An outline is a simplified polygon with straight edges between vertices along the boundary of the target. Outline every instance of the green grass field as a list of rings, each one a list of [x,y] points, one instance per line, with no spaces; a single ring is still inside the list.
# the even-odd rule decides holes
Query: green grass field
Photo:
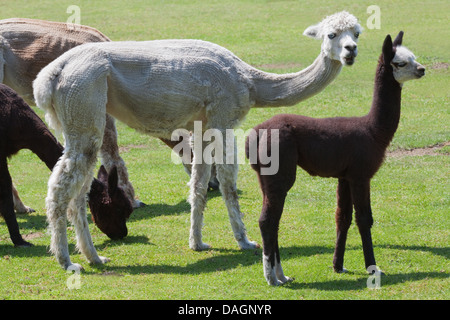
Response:
[[[411,49],[427,70],[423,79],[406,83],[402,98],[402,118],[385,163],[372,181],[372,208],[375,222],[372,233],[377,264],[387,274],[381,280],[381,289],[368,289],[360,238],[355,224],[350,229],[345,260],[348,274],[335,274],[331,268],[335,237],[334,213],[336,180],[310,177],[299,169],[296,183],[289,193],[281,221],[279,241],[283,268],[287,276],[294,277],[295,281],[281,287],[269,287],[263,277],[262,250],[239,251],[232,233],[226,209],[219,192],[209,192],[203,231],[204,241],[213,246],[211,250],[196,253],[188,248],[190,207],[186,200],[188,193],[188,177],[181,166],[170,162],[170,150],[157,139],[139,134],[119,123],[119,143],[138,197],[149,205],[134,211],[128,223],[129,236],[121,241],[111,241],[94,226],[89,217],[91,234],[99,254],[110,258],[111,262],[102,266],[90,266],[82,255],[76,253],[74,230],[69,226],[69,245],[72,261],[84,265],[79,289],[68,289],[72,274],[64,272],[48,251],[50,239],[47,229],[44,202],[50,173],[34,154],[25,149],[9,161],[11,174],[23,201],[37,211],[33,214],[17,216],[22,235],[35,245],[31,248],[13,248],[5,223],[0,219],[0,299],[287,299],[449,299],[450,213],[450,98],[449,94],[450,32],[448,21],[450,3],[446,0],[420,1],[271,1],[84,1],[75,3],[81,8],[81,23],[97,28],[114,40],[145,40],[171,38],[195,38],[215,42],[231,50],[248,63],[267,71],[282,73],[297,71],[309,65],[319,53],[321,43],[301,35],[307,27],[340,10],[346,10],[357,16],[365,29],[358,44],[359,52],[355,66],[344,68],[336,80],[318,95],[293,107],[252,110],[241,127],[246,130],[278,113],[292,113],[318,117],[364,115],[370,108],[375,68],[384,37],[405,30],[404,45]],[[247,163],[239,167],[238,190],[249,238],[261,243],[258,222],[262,199],[255,174]],[[70,14],[65,11],[72,1],[17,1],[1,1],[0,18],[24,17],[66,22]],[[370,15],[365,9],[373,3],[381,8],[381,29],[369,29],[365,24]],[[409,149],[424,152],[400,152]],[[429,148],[447,143],[443,148]]]

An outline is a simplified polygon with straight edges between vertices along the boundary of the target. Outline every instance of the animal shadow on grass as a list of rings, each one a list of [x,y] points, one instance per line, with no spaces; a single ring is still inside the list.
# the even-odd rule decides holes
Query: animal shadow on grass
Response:
[[[47,224],[45,215],[25,213],[16,214],[18,225],[24,239],[32,244],[32,247],[14,247],[9,234],[0,238],[0,256],[5,255],[12,255],[22,257],[30,256],[30,251],[34,257],[35,256],[45,255],[45,249],[49,249],[44,246],[39,246],[35,244],[36,239],[46,236],[46,232]],[[1,216],[0,219],[0,224],[6,228],[6,224]]]
[[[18,221],[19,227],[20,230],[24,230],[29,229],[44,229],[47,227],[46,216],[41,214],[31,213],[16,213],[16,217]],[[0,223],[4,225],[4,220],[0,218]]]
[[[346,273],[342,274],[342,279],[318,282],[307,278],[294,280],[282,286],[294,290],[307,288],[328,291],[344,291],[357,290],[367,287],[367,281],[370,275],[364,270],[356,270],[353,272],[349,270],[348,275],[362,275],[356,279],[346,279]],[[418,272],[393,274],[389,273],[381,276],[381,287],[384,285],[393,285],[403,283],[407,281],[419,281],[427,278],[444,279],[448,278],[448,273],[440,270],[433,272]],[[384,250],[403,250],[425,252],[429,252],[435,255],[441,256],[447,259],[450,259],[450,248],[447,247],[441,248],[410,245],[412,246],[394,245],[377,245],[373,248],[380,248]],[[288,259],[293,256],[292,251],[299,250],[307,250],[303,256],[311,256],[319,253],[330,254],[334,252],[334,248],[309,246],[311,247],[306,247],[280,248],[280,254]],[[362,250],[358,245],[351,247],[347,247],[345,251],[356,250]],[[323,270],[323,272],[333,272],[331,267]]]
[[[239,267],[249,266],[261,261],[261,254],[256,250],[250,250],[246,251],[230,249],[213,249],[217,252],[226,252],[222,254],[211,257],[203,258],[207,256],[207,252],[203,251],[198,253],[198,260],[192,263],[189,263],[185,265],[169,265],[165,264],[114,266],[99,266],[102,270],[105,269],[113,271],[119,274],[167,274],[190,275],[209,273],[229,270]]]
[[[146,204],[144,207],[135,209],[131,215],[128,221],[132,222],[141,220],[151,218],[168,215],[175,215],[190,214],[190,205],[186,199],[181,199],[178,203],[174,204],[162,203],[154,203]],[[207,196],[207,200],[217,197],[221,197],[221,192],[217,190],[213,190],[208,192]],[[238,190],[238,194],[240,193]]]
[[[354,279],[344,279],[325,281],[321,282],[313,281],[309,282],[307,279],[297,280],[284,284],[283,287],[295,290],[302,289],[315,289],[325,291],[346,291],[359,290],[367,287],[367,281],[370,275],[368,274]],[[448,279],[448,273],[437,271],[435,272],[421,272],[405,273],[382,275],[380,282],[380,287],[391,285],[400,284],[406,282],[423,280],[428,278],[443,279]],[[329,272],[333,272],[330,268]],[[344,273],[342,277],[346,277]]]
[[[198,261],[184,265],[168,265],[164,264],[142,265],[113,266],[103,265],[97,266],[99,270],[111,270],[117,273],[138,274],[178,274],[182,275],[199,274],[230,270],[239,267],[245,267],[261,263],[261,249],[250,250],[228,249],[215,248],[210,250],[222,253],[211,257],[207,250],[198,253]],[[317,246],[309,247],[296,247],[280,248],[281,252],[288,256],[287,258],[297,256],[307,256],[324,253],[333,253],[333,248]],[[141,237],[137,241],[142,241]]]

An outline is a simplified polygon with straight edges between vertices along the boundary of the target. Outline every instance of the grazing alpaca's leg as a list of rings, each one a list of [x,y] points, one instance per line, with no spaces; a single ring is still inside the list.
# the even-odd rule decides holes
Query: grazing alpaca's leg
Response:
[[[345,248],[348,230],[351,224],[352,220],[352,214],[353,208],[351,194],[349,185],[347,181],[340,178],[338,182],[337,193],[337,207],[335,216],[337,237],[336,244],[333,261],[333,267],[335,271],[339,273],[347,271],[343,266]]]
[[[25,205],[24,205],[19,196],[18,192],[15,187],[13,183],[12,185],[12,192],[14,207],[15,212],[18,213],[30,213],[35,212],[35,210]]]
[[[18,224],[15,216],[14,209],[13,195],[11,191],[12,189],[12,182],[11,177],[8,170],[6,157],[1,157],[0,162],[0,213],[3,217],[10,233],[11,239],[15,246],[32,246],[32,244],[24,240],[23,239],[20,233]]]
[[[355,219],[361,236],[364,256],[366,269],[370,266],[376,266],[371,235],[371,229],[373,222],[371,207],[370,202],[370,180],[361,182],[351,182],[350,187],[352,198],[353,203],[355,210]]]
[[[102,147],[100,151],[103,164],[108,172],[110,172],[113,166],[116,166],[118,174],[119,180],[119,184],[124,190],[126,194],[132,202],[134,209],[146,205],[140,201],[135,199],[135,192],[133,187],[129,180],[128,172],[125,163],[119,154],[118,144],[117,137],[117,132],[114,118],[107,114],[106,117],[106,123],[105,130]]]

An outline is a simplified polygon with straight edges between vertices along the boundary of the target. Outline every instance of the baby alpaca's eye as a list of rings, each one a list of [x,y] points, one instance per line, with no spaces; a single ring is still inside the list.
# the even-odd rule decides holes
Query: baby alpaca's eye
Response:
[[[399,63],[393,63],[393,65],[397,68],[401,68],[406,66],[407,64],[406,62],[403,62]]]
[[[357,38],[358,38],[360,34],[361,33],[357,32],[353,35]]]
[[[336,36],[336,34],[334,33],[330,33],[329,35],[328,33],[328,38],[331,39],[335,38]]]

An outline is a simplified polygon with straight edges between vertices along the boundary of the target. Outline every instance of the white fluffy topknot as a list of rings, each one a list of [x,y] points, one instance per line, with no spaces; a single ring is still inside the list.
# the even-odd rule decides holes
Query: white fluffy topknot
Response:
[[[334,29],[334,31],[338,32],[342,31],[359,26],[357,18],[353,15],[346,11],[342,11],[326,17],[321,23],[320,21],[320,25],[324,27]]]

